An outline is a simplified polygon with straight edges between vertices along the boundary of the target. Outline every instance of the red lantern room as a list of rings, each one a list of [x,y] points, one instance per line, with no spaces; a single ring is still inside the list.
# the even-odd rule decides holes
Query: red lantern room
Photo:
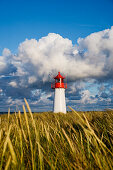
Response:
[[[67,87],[67,83],[64,83],[64,81],[65,77],[61,76],[60,72],[58,72],[58,74],[55,78],[54,76],[55,82],[56,83],[51,84],[51,88],[53,89],[58,88],[62,88],[66,89]]]

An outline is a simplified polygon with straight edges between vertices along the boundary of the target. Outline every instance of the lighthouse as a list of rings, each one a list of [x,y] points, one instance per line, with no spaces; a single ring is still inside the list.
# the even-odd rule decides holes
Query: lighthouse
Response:
[[[65,113],[66,113],[66,107],[65,94],[65,90],[67,87],[67,83],[64,83],[64,81],[65,77],[61,76],[60,72],[58,72],[58,74],[55,78],[54,76],[55,81],[56,82],[51,84],[51,88],[55,90],[54,95],[54,108],[53,112],[56,113],[60,112]]]

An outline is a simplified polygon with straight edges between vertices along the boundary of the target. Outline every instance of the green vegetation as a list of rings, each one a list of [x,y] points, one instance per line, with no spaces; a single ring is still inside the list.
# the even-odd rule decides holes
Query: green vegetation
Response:
[[[60,113],[56,114],[50,113],[37,113],[32,114],[28,104],[26,100],[25,101],[27,108],[27,113],[24,105],[23,107],[24,115],[19,112],[11,115],[9,110],[8,115],[0,115],[0,169],[20,169],[25,170],[34,169],[53,169],[60,169],[64,170],[71,169],[83,170],[88,169],[100,169],[104,170],[112,169],[113,165],[113,111],[97,112],[77,112],[70,108],[72,111],[65,114]]]

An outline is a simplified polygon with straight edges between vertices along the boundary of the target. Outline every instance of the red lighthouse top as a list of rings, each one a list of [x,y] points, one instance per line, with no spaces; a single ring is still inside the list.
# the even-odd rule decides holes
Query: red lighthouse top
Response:
[[[58,72],[58,74],[55,78],[54,76],[55,82],[56,83],[51,84],[51,88],[55,89],[56,88],[65,88],[66,90],[67,86],[67,83],[64,83],[64,81],[65,77],[61,76],[60,72]]]
[[[60,72],[57,73],[59,74],[55,77],[53,78],[56,79],[61,79],[59,78],[64,79],[66,78],[62,76],[61,76]]]

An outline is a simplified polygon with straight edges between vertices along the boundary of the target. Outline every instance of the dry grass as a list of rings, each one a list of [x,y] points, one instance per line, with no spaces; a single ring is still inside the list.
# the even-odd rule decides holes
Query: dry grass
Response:
[[[27,169],[25,170],[34,169],[32,170],[39,169],[67,169],[75,169],[79,170],[90,169],[100,169],[104,170],[108,169],[112,169],[113,165],[113,111],[99,112],[77,112],[71,108],[72,111],[66,114],[58,113],[59,114],[47,113],[37,113],[32,114],[29,105],[25,99],[26,108],[27,106],[28,114],[24,105],[23,108],[24,114],[21,114],[20,112],[10,115],[10,110],[8,111],[8,115],[0,115],[0,169]]]

